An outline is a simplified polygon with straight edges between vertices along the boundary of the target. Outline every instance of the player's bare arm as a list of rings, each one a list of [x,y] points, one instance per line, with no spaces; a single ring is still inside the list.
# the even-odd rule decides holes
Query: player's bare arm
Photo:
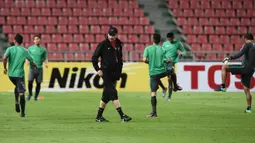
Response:
[[[43,61],[45,68],[48,68],[48,60],[44,60],[44,63]]]
[[[4,73],[5,74],[7,74],[7,61],[8,57],[6,56],[4,56],[3,59]]]

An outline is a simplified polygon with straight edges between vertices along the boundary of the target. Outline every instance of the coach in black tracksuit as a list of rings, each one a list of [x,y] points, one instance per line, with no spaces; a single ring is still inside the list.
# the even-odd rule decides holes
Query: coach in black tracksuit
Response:
[[[120,115],[122,123],[123,122],[127,122],[133,119],[129,117],[122,112],[118,98],[118,96],[116,88],[116,83],[118,79],[119,81],[121,74],[123,65],[122,54],[122,48],[123,44],[117,37],[118,32],[116,28],[111,26],[108,32],[107,38],[103,41],[99,43],[92,57],[92,61],[94,69],[98,72],[96,73],[103,78],[104,84],[103,94],[100,103],[100,105],[96,119],[96,122],[109,122],[102,115],[105,107],[106,105],[109,101],[113,101],[114,105],[116,109]],[[101,58],[101,64],[99,68],[98,62],[99,64],[99,58]]]

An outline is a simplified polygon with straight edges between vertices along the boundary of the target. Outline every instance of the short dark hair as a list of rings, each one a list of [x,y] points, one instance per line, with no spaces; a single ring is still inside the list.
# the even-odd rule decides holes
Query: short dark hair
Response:
[[[33,38],[38,37],[40,40],[41,38],[41,34],[35,34]]]
[[[161,40],[161,35],[157,33],[156,32],[153,36],[153,39],[156,44],[159,44]]]
[[[16,34],[15,39],[14,37],[15,40],[18,44],[22,44],[23,40],[23,36],[20,34]]]
[[[248,33],[246,34],[245,34],[244,38],[248,40],[254,40],[253,35],[252,33]]]
[[[168,32],[170,33],[167,33],[167,38],[174,38],[174,34],[172,32]]]

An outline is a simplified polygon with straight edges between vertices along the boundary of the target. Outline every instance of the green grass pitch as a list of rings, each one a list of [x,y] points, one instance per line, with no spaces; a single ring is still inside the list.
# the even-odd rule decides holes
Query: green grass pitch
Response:
[[[243,93],[199,93],[195,92],[187,93],[182,92],[173,94],[173,100],[169,102],[158,95],[158,118],[154,119],[146,118],[146,115],[151,112],[150,98],[149,93],[118,93],[122,106],[124,112],[133,118],[132,122],[124,123],[120,123],[120,118],[113,105],[109,103],[104,113],[104,117],[110,121],[110,123],[96,123],[95,118],[101,94],[102,93],[72,92],[61,93],[58,92],[54,93],[40,93],[45,98],[36,102],[32,100],[26,103],[27,111],[27,118],[20,118],[14,108],[14,96],[10,93],[0,93],[0,142],[3,143],[156,143],[164,143],[168,142],[177,143],[228,143],[255,142],[255,113],[248,114],[242,113],[246,107],[245,97]]]

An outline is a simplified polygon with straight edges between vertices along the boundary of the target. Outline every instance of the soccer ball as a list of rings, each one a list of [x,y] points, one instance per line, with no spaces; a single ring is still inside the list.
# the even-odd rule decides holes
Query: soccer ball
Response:
[[[229,64],[229,62],[230,61],[226,60],[224,62],[225,65]]]

